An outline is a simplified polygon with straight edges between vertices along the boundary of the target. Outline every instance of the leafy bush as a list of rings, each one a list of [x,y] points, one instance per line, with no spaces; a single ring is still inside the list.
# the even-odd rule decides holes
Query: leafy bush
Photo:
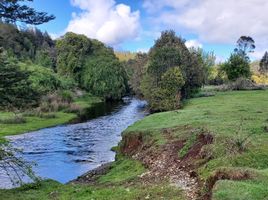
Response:
[[[228,61],[221,65],[222,69],[226,72],[227,76],[230,81],[233,81],[241,77],[248,78],[250,78],[251,75],[249,61],[242,56],[238,54],[232,54]]]
[[[176,36],[174,31],[164,31],[161,36],[158,40],[156,40],[155,44],[151,49],[149,53],[149,58],[147,71],[147,75],[143,79],[141,88],[144,96],[149,102],[153,110],[159,110],[159,106],[157,106],[156,102],[162,102],[167,101],[169,105],[173,104],[173,106],[168,106],[160,110],[171,110],[176,108],[179,106],[174,106],[179,103],[174,104],[174,96],[186,98],[190,97],[194,92],[195,94],[205,81],[205,72],[204,65],[201,54],[195,51],[190,52],[185,45],[185,41],[181,38]],[[181,74],[184,81],[182,85],[180,83],[176,89],[180,89],[174,93],[173,88],[164,88],[164,82],[167,82],[173,78],[164,80],[163,82],[163,75],[170,69],[174,68],[178,67],[177,71]],[[167,93],[171,94],[173,91],[174,95],[168,95]],[[156,105],[157,109],[153,107]],[[169,76],[173,76],[170,73]],[[179,100],[177,97],[177,103]],[[176,84],[175,82],[171,84]]]
[[[31,84],[30,76],[29,72],[21,70],[18,65],[14,62],[10,62],[7,57],[5,53],[1,52],[0,48],[0,107],[5,108],[11,110],[21,109],[32,106],[36,105],[39,97],[37,90],[34,89]]]
[[[93,57],[88,60],[86,64],[82,78],[83,87],[88,91],[95,95],[102,97],[107,100],[119,99],[125,94],[127,86],[127,80],[125,71],[123,67],[118,60],[112,57],[106,56],[99,56],[97,57]]]
[[[148,79],[147,86],[145,81],[143,84],[142,90],[144,90],[144,93],[149,100],[150,104],[150,107],[152,111],[165,111],[169,110],[178,109],[180,106],[180,100],[181,96],[180,91],[185,82],[179,67],[175,67],[169,69],[162,75],[160,83],[159,82],[160,87],[155,88],[150,85],[152,83],[148,77]],[[146,87],[150,87],[152,89],[148,90]]]
[[[31,80],[32,84],[31,84],[34,89],[38,91],[42,95],[58,90],[65,90],[74,88],[76,85],[74,81],[70,78],[64,78],[55,73],[52,69],[42,67],[37,65],[31,64],[20,63],[21,69],[30,73],[30,75],[29,79]]]

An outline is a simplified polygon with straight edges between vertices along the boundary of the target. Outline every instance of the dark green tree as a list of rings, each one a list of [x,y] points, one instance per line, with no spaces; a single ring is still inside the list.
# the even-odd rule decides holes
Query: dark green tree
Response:
[[[174,68],[169,68],[162,76],[160,83],[159,82],[159,87],[153,87],[152,85],[152,81],[150,77],[146,77],[145,81],[142,82],[142,88],[145,92],[144,94],[147,99],[149,102],[150,109],[155,112],[172,110],[177,109],[180,107],[181,94],[181,88],[184,86],[185,82],[183,78],[183,76],[179,67],[172,67]]]
[[[266,51],[260,62],[260,68],[259,69],[260,73],[264,74],[268,72],[268,52]]]
[[[82,78],[83,82],[83,87],[95,95],[102,97],[107,100],[115,100],[120,99],[125,94],[127,87],[127,82],[125,70],[120,62],[114,58],[102,56],[94,57],[89,58],[84,69]]]
[[[239,54],[235,53],[231,55],[228,61],[222,64],[222,68],[226,73],[229,80],[233,81],[241,77],[248,78],[250,78],[251,74],[250,69],[249,60],[246,59],[242,56]]]
[[[36,105],[38,98],[38,94],[32,89],[30,80],[29,79],[30,74],[28,72],[20,70],[18,66],[14,63],[9,62],[6,56],[3,52],[2,52],[0,56],[0,108],[4,109],[13,110],[18,110],[26,108],[31,106]]]
[[[38,12],[32,8],[26,5],[23,5],[23,2],[27,1],[30,2],[34,0],[1,0],[0,3],[0,19],[5,22],[10,23],[22,22],[27,24],[38,25],[48,22],[56,18],[55,17],[54,15],[49,15],[45,12]]]
[[[85,64],[85,61],[88,55],[89,56],[92,52],[92,43],[86,36],[73,33],[69,32],[71,33],[66,33],[61,39],[57,41],[56,45],[57,53],[57,69],[58,73],[65,76],[69,76],[75,78],[76,81],[80,82],[81,77],[82,69]]]
[[[143,78],[144,84],[142,84],[143,92],[145,98],[150,99],[148,103],[153,102],[150,96],[149,91],[157,91],[161,87],[163,75],[170,69],[175,67],[179,67],[185,83],[181,89],[181,93],[182,98],[187,98],[191,96],[195,92],[203,85],[205,78],[204,79],[205,73],[204,66],[201,55],[195,52],[190,52],[185,45],[185,40],[181,39],[182,38],[176,36],[174,31],[163,31],[161,37],[157,40],[156,40],[155,44],[150,50],[149,54],[149,58],[147,70],[147,75]],[[150,80],[146,80],[148,77]]]

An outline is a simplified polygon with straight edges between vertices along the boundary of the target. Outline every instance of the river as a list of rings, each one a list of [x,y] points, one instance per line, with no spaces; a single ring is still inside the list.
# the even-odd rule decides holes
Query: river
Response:
[[[97,106],[87,114],[90,120],[83,123],[59,126],[45,129],[20,135],[6,137],[10,140],[11,145],[16,148],[22,149],[22,157],[26,160],[37,164],[32,168],[38,176],[47,180],[47,178],[56,180],[62,183],[66,183],[71,180],[72,180],[88,171],[108,162],[114,161],[115,157],[115,153],[110,149],[114,146],[116,146],[121,139],[121,134],[126,128],[147,115],[145,108],[146,102],[133,98],[126,98],[123,103],[110,106]],[[0,173],[0,188],[10,188],[12,185],[6,175]]]

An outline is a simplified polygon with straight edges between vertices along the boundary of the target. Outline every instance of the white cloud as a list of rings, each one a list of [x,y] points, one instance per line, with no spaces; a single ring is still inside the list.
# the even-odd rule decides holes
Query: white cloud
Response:
[[[194,48],[202,48],[203,45],[198,41],[196,40],[189,40],[185,42],[186,47],[189,48],[193,47]]]
[[[66,30],[67,31],[83,34],[91,38],[95,38],[109,45],[117,45],[128,39],[132,39],[137,37],[139,32],[140,27],[139,18],[140,20],[140,15],[139,11],[132,12],[130,7],[124,4],[118,4],[113,0],[71,0],[72,5],[78,7],[82,10],[81,13],[73,13],[72,18]]]
[[[150,0],[144,0],[144,8],[153,16],[158,16],[157,21],[166,27],[175,29],[177,31],[187,30],[188,33],[192,33],[197,35],[199,41],[210,43],[227,44],[234,44],[241,35],[252,36],[255,40],[257,48],[256,51],[263,51],[268,48],[268,19],[267,15],[268,5],[268,0],[227,0],[223,1],[213,0],[160,0],[156,1]]]

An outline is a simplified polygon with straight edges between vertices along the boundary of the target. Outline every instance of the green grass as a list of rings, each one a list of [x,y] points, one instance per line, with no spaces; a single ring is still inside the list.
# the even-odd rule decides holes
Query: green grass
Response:
[[[55,112],[55,117],[51,118],[43,118],[34,116],[30,117],[25,117],[26,121],[26,123],[18,124],[1,124],[0,122],[0,137],[11,135],[21,134],[27,132],[38,130],[44,128],[52,127],[55,126],[68,123],[69,122],[77,117],[77,115],[72,113],[59,112]],[[78,105],[83,109],[85,109],[91,106],[95,103],[101,102],[101,98],[95,97],[89,94],[87,94],[80,98],[76,99],[74,103]],[[0,119],[7,119],[12,118],[14,117],[14,113],[8,112],[0,112]]]
[[[268,170],[261,170],[263,171],[258,171],[258,176],[256,179],[243,181],[235,181],[225,180],[217,182],[216,186],[214,188],[213,200],[263,200],[267,200],[268,198]]]
[[[203,149],[212,155],[212,159],[198,168],[199,177],[204,181],[216,171],[222,168],[230,169],[236,168],[253,170],[257,175],[251,180],[236,181],[226,180],[218,181],[213,190],[213,200],[263,200],[268,199],[268,134],[264,127],[268,125],[268,91],[238,91],[234,92],[220,92],[211,97],[198,98],[192,99],[186,102],[182,110],[155,114],[151,115],[129,127],[123,134],[143,134],[144,141],[155,141],[154,145],[162,146],[167,140],[163,136],[163,129],[171,130],[174,138],[182,139],[186,141],[184,148],[177,155],[183,157],[190,148],[196,138],[193,133],[207,132],[213,136],[214,140],[213,144],[208,145]],[[102,176],[97,180],[98,184],[94,187],[75,185],[61,185],[57,183],[44,181],[39,189],[30,189],[0,190],[0,196],[6,199],[42,199],[133,199],[144,199],[149,196],[150,199],[179,199],[185,199],[180,190],[172,187],[167,183],[156,185],[144,185],[140,184],[128,185],[127,182],[131,180],[135,183],[135,179],[146,170],[140,163],[129,158],[123,158],[119,156],[119,159],[113,164],[112,168],[106,175]],[[243,152],[236,152],[233,143],[239,136],[246,137],[250,135],[249,142]],[[242,125],[241,131],[237,135],[240,125]]]
[[[137,161],[125,158],[122,158],[113,163],[112,168],[106,175],[100,177],[98,181],[100,183],[119,183],[125,181],[129,181],[134,179],[138,177],[137,176],[143,174],[141,173],[145,172],[145,169],[141,163]]]
[[[19,189],[5,190],[0,190],[1,199],[10,200],[31,200],[35,199],[42,200],[69,200],[73,199],[78,200],[92,200],[90,199],[99,200],[130,200],[145,199],[147,198],[156,200],[160,200],[164,199],[169,200],[183,200],[182,192],[179,190],[167,185],[149,186],[131,186],[127,187],[121,186],[111,187],[91,187],[83,185],[63,185],[51,180],[41,182],[41,185],[36,188],[32,185],[23,187]],[[33,189],[30,188],[33,187]]]
[[[95,103],[99,103],[102,102],[102,99],[98,97],[94,96],[90,94],[87,94],[83,96],[79,98],[78,97],[75,101],[75,105],[76,104],[82,108],[87,108],[91,106]]]
[[[192,134],[188,140],[186,142],[183,147],[179,152],[179,157],[182,158],[186,155],[194,143],[195,143],[196,139],[197,139],[195,134]]]
[[[0,136],[4,136],[11,135],[19,134],[31,131],[33,131],[48,127],[52,127],[57,125],[64,124],[75,118],[77,116],[74,114],[60,112],[56,112],[56,118],[47,119],[43,118],[35,117],[25,117],[26,119],[26,123],[22,124],[0,124]],[[14,115],[11,113],[4,113],[3,116],[1,112],[1,119],[4,115],[4,117],[11,117]]]
[[[198,169],[201,180],[205,180],[214,173],[213,172],[222,167],[233,167],[250,168],[258,170],[263,170],[268,169],[268,134],[264,127],[268,125],[268,91],[249,91],[221,92],[212,97],[196,98],[188,101],[182,110],[155,114],[151,115],[129,127],[125,134],[136,132],[144,132],[144,134],[149,134],[156,140],[160,139],[163,142],[160,135],[163,133],[159,130],[170,128],[179,128],[173,134],[178,138],[188,139],[190,132],[187,127],[195,129],[203,129],[214,136],[214,143],[205,147],[206,149],[214,158]],[[232,192],[237,192],[237,199],[260,199],[264,196],[262,194],[256,195],[256,198],[251,198],[255,191],[260,190],[260,194],[264,188],[268,188],[268,182],[262,182],[258,184],[251,182],[221,181],[217,186],[219,192],[217,194],[217,200],[228,199],[236,199],[231,197]],[[239,136],[246,137],[250,135],[246,150],[239,153],[232,149],[233,141],[237,140],[238,135],[236,134],[239,128],[242,123],[242,129]],[[179,157],[186,154],[192,140],[189,139],[189,144],[179,152]],[[244,196],[239,197],[238,187],[248,192],[243,194]],[[233,183],[234,187],[228,186],[228,183]],[[250,186],[256,184],[251,190]],[[229,188],[228,191],[224,188]]]

